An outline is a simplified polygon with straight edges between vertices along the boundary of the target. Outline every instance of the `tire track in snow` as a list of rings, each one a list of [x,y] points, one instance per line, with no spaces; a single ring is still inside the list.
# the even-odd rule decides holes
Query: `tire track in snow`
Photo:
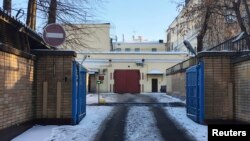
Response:
[[[175,124],[175,121],[172,120],[168,114],[167,115],[163,109],[164,108],[158,107],[153,107],[152,110],[156,119],[157,123],[157,127],[160,129],[161,134],[165,141],[192,141],[193,139],[194,138],[187,134],[189,133],[182,128],[184,127],[180,127]]]
[[[103,131],[100,131],[100,136],[97,136],[95,140],[96,141],[124,141],[124,130],[127,114],[128,107],[124,106],[119,106],[117,107],[116,107],[112,116],[106,123],[106,125],[104,125]]]

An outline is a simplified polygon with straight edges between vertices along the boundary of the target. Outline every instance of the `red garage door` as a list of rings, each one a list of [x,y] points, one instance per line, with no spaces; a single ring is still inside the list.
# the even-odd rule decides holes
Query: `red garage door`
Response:
[[[140,93],[140,71],[138,70],[115,70],[114,73],[114,92],[117,93],[123,94],[124,93],[131,93],[135,94],[136,93]]]

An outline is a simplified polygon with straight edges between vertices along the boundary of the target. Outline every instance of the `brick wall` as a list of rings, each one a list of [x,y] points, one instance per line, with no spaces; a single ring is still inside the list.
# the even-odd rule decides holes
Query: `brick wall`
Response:
[[[204,93],[205,116],[205,120],[217,120],[215,119],[231,120],[233,117],[233,102],[232,95],[233,97],[232,80],[231,65],[230,60],[230,56],[217,56],[211,57],[205,57],[203,58],[204,64]]]
[[[250,122],[250,104],[249,99],[250,95],[250,56],[245,55],[244,57],[238,56],[238,54],[231,52],[205,52],[198,54],[197,58],[201,61],[204,61],[204,109],[205,121],[224,120],[237,120],[246,122]],[[181,94],[182,92],[185,97],[185,83],[183,84],[185,81],[185,73],[174,73],[170,71],[174,69],[173,67],[169,69],[168,68],[169,72],[167,78],[168,82],[172,84],[171,89],[168,90],[169,93],[177,93]]]
[[[180,98],[184,100],[185,98],[186,100],[186,69],[194,65],[196,65],[197,61],[197,58],[193,57],[186,60],[170,68],[167,68],[166,73],[167,93]]]
[[[235,116],[236,120],[247,121],[245,122],[250,122],[250,60],[249,60],[247,61],[246,61],[234,64],[234,75],[235,91],[234,96],[235,94]]]
[[[172,82],[171,86],[172,87],[170,92],[169,90],[168,93],[174,96],[180,97],[181,98],[185,98],[186,96],[186,74],[185,72],[182,72],[178,73],[171,75],[171,84]]]
[[[59,118],[71,118],[71,109],[72,103],[71,105],[72,91],[72,66],[73,56],[66,56],[46,55],[37,55],[37,84],[36,111],[36,118],[40,119]],[[60,82],[61,86],[61,94],[59,99],[57,93],[58,89],[57,87]],[[44,98],[44,92],[46,88],[47,90],[47,98]],[[47,89],[45,85],[47,81]]]
[[[0,51],[0,107],[0,130],[9,127],[13,125],[17,125],[19,124],[33,119],[32,100],[33,84],[34,60],[28,59],[18,56]]]

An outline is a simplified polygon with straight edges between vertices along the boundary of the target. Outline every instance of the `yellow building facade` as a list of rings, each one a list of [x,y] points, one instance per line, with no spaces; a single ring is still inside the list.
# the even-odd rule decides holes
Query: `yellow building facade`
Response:
[[[92,25],[93,34],[87,37],[89,42],[85,42],[84,44],[87,44],[88,48],[82,46],[78,46],[77,57],[77,61],[84,65],[88,70],[88,92],[92,93],[96,93],[99,86],[99,91],[103,93],[111,92],[124,93],[128,93],[135,92],[133,93],[150,92],[159,92],[164,91],[164,89],[160,90],[165,86],[167,87],[165,72],[166,69],[186,59],[189,55],[185,52],[167,52],[165,44],[161,41],[157,42],[132,42],[128,43],[120,42],[111,42],[109,30],[110,26],[109,24],[100,24],[98,25]],[[97,84],[97,80],[102,80],[102,84]],[[98,28],[93,28],[95,26]],[[97,36],[98,38],[94,37]]]

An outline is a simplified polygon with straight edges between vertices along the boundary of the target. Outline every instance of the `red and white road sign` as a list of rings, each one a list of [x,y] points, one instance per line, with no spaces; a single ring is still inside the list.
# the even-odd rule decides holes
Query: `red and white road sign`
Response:
[[[63,44],[65,40],[66,34],[62,26],[58,24],[54,24],[54,23],[52,24],[48,24],[44,29],[43,34],[43,38],[44,42],[51,46],[55,47],[59,46]]]

